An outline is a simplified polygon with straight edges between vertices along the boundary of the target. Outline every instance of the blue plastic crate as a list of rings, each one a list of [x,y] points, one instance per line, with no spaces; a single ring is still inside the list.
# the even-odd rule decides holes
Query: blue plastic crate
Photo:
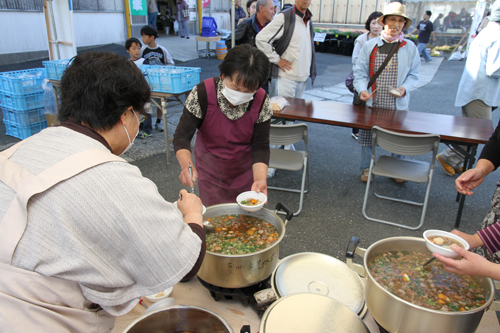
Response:
[[[47,122],[45,121],[33,124],[26,126],[14,124],[8,121],[4,121],[6,129],[6,134],[20,139],[25,139],[47,127]]]
[[[19,95],[23,94],[36,92],[43,91],[41,86],[43,79],[45,79],[45,68],[34,68],[36,69],[22,70],[23,71],[4,72],[0,73],[0,90],[7,94],[14,94]]]
[[[61,78],[64,72],[67,67],[72,61],[72,59],[65,59],[61,60],[43,61],[42,63],[46,70],[48,79],[57,80],[61,80]]]
[[[152,91],[170,93],[181,93],[192,90],[200,81],[200,76],[201,68],[189,67],[161,66],[148,66],[150,67],[145,69],[146,77]]]
[[[8,122],[12,124],[19,125],[28,126],[32,124],[41,122],[46,121],[46,117],[44,112],[45,110],[43,107],[30,110],[16,110],[4,107],[2,110],[4,116],[3,120]]]
[[[15,95],[0,93],[0,107],[4,108],[5,107],[18,110],[26,110],[43,107],[43,96],[44,92],[42,91],[40,92],[32,93],[20,95]]]
[[[211,37],[216,36],[217,32],[217,24],[214,18],[212,17],[203,17],[202,22],[202,31],[201,35],[204,37]]]

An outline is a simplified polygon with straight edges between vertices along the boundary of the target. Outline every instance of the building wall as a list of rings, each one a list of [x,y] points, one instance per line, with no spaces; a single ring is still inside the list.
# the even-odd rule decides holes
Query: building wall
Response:
[[[0,64],[6,64],[48,57],[48,44],[46,27],[44,13],[40,11],[0,11],[0,51]],[[124,12],[73,12],[73,22],[76,47],[81,47],[114,43],[122,43],[126,38],[126,26]]]

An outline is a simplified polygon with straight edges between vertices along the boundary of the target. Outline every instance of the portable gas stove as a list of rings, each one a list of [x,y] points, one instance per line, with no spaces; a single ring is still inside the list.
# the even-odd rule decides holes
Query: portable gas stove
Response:
[[[203,286],[209,291],[211,296],[215,301],[226,300],[235,300],[240,302],[246,306],[251,306],[257,313],[261,317],[269,305],[276,300],[276,294],[272,291],[270,282],[271,276],[268,277],[268,278],[261,282],[251,286],[243,288],[223,288],[207,283],[198,277],[198,279]]]

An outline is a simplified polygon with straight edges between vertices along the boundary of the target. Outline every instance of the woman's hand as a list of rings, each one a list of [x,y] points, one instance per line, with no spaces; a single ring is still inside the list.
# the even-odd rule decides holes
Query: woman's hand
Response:
[[[196,168],[194,167],[192,163],[191,162],[192,172],[192,180],[189,173],[189,164],[186,164],[186,165],[181,171],[179,178],[183,185],[187,187],[194,187],[196,183],[198,176]]]
[[[203,219],[202,214],[203,210],[203,206],[201,201],[199,197],[194,194],[188,192],[183,188],[179,193],[179,198],[177,202],[177,207],[181,212],[183,216],[185,223],[194,223],[198,224],[202,226]]]
[[[251,191],[256,191],[256,192],[265,194],[267,198],[267,181],[265,180],[257,180],[252,184]]]
[[[462,257],[461,261],[450,258],[447,258],[437,253],[433,253],[434,256],[443,263],[445,269],[453,273],[464,275],[464,274],[471,275],[495,278],[500,274],[500,266],[489,261],[477,254],[468,251],[456,245],[452,245],[451,249]]]
[[[399,95],[395,94],[390,91],[390,93],[394,96],[398,98],[399,97],[403,97],[405,95],[406,91],[407,90],[403,87],[401,87],[393,89],[396,90],[401,94]]]
[[[359,96],[360,96],[360,99],[366,102],[371,98],[371,94],[366,91],[362,91]]]
[[[475,169],[470,169],[463,173],[456,179],[455,183],[457,191],[463,194],[467,195],[471,195],[473,194],[472,190],[479,186],[483,181],[485,176],[481,170],[474,168]]]
[[[473,235],[470,235],[455,229],[451,233],[456,235],[464,239],[469,245],[471,249],[474,248],[479,247],[484,245],[483,241],[482,240],[477,233]]]

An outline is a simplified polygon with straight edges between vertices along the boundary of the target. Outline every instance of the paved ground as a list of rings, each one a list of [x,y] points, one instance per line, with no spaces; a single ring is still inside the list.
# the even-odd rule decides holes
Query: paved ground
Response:
[[[347,242],[354,234],[361,237],[361,246],[366,247],[378,240],[394,236],[421,236],[424,230],[432,228],[447,230],[453,229],[457,208],[455,200],[454,177],[448,177],[438,166],[435,172],[425,225],[417,232],[367,221],[362,217],[361,210],[365,186],[359,179],[360,173],[359,169],[360,147],[351,137],[351,129],[317,124],[308,124],[310,128],[310,193],[305,196],[303,212],[288,224],[285,238],[282,243],[280,257],[303,251],[321,252],[344,260]],[[411,93],[410,110],[414,111],[456,115],[461,115],[460,109],[454,106],[457,87],[465,63],[434,60],[431,64],[422,64],[427,83]],[[178,179],[179,168],[172,153],[172,163],[167,166],[163,134],[155,131],[153,137],[143,140],[138,140],[128,155],[133,164],[139,167],[145,176],[153,180],[157,185],[160,193],[169,201],[174,201],[182,185]],[[313,90],[309,85],[305,98],[336,99],[347,103],[351,101],[348,94],[342,89],[345,78],[351,70],[351,58],[343,56],[317,53],[318,78]],[[489,207],[492,194],[500,177],[500,173],[496,171],[487,177],[485,181],[466,202],[460,230],[471,233],[477,230]],[[215,58],[198,60],[193,39],[187,40],[174,37],[165,37],[164,44],[176,60],[192,59],[186,62],[177,61],[178,65],[202,68],[201,80],[218,74],[217,65],[221,62]],[[379,201],[369,206],[372,212],[380,213],[386,218],[416,224],[419,216],[419,210],[404,205]],[[382,188],[402,196],[423,196],[423,187],[413,183],[399,184],[387,179],[381,183]],[[272,208],[279,202],[284,202],[295,209],[299,196],[271,190],[267,207]],[[279,170],[275,177],[269,180],[269,184],[280,184],[297,183],[299,176]],[[168,127],[173,134],[182,110],[179,105],[168,110]],[[0,67],[0,72],[41,66],[41,61]],[[0,150],[19,140],[5,135],[3,123],[0,127]],[[125,54],[122,45],[108,45],[99,49]],[[493,115],[494,126],[498,123],[499,114],[497,110]],[[181,51],[190,53],[181,59]],[[440,151],[446,147],[441,144]]]

